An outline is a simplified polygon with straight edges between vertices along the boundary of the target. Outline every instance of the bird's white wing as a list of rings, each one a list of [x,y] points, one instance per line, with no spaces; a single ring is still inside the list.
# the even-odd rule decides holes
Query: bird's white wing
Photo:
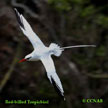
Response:
[[[41,58],[41,60],[46,70],[48,78],[50,81],[52,85],[53,83],[53,85],[58,92],[63,98],[64,96],[64,93],[63,88],[60,80],[56,72],[55,68],[54,63],[50,55],[46,55],[46,56]],[[64,98],[64,99],[65,99],[66,98]]]
[[[36,34],[35,34],[30,25],[23,16],[23,15],[20,14],[17,10],[16,8],[15,10],[16,16],[19,23],[21,29],[25,35],[26,37],[27,35],[27,37],[30,41],[32,44],[35,50],[36,47],[40,48],[38,47],[45,47],[43,43]]]

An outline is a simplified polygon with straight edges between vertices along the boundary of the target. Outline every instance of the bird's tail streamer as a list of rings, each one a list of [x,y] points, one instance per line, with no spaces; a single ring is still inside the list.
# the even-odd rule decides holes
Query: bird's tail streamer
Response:
[[[96,47],[96,45],[77,45],[73,46],[61,47],[54,43],[51,43],[49,47],[51,52],[51,54],[52,54],[58,57],[59,56],[63,53],[61,52],[64,51],[66,49],[76,48],[83,47]]]
[[[96,47],[96,45],[74,45],[76,46],[72,46],[62,47],[60,48],[61,50],[73,48],[86,47]]]

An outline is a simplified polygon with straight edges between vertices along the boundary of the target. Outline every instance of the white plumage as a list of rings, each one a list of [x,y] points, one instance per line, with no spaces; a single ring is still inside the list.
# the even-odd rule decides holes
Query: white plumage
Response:
[[[34,61],[41,60],[41,61],[43,64],[45,68],[47,73],[47,77],[48,77],[52,85],[53,84],[54,84],[60,93],[62,97],[63,96],[64,98],[64,91],[60,80],[56,72],[53,60],[52,61],[51,55],[54,55],[58,57],[59,56],[63,53],[61,52],[65,50],[64,49],[68,48],[81,47],[94,47],[94,45],[79,45],[75,46],[63,47],[62,48],[56,44],[55,43],[51,43],[49,47],[46,47],[36,34],[35,32],[34,34],[34,32],[29,24],[23,16],[23,15],[20,14],[17,10],[16,8],[15,11],[17,18],[18,21],[21,29],[22,31],[28,39],[29,39],[33,46],[34,50],[34,51],[26,56],[24,56],[26,57],[19,62],[28,61]],[[65,101],[65,98],[64,99]]]
[[[60,49],[60,46],[56,45],[58,44],[52,43],[51,43],[49,47],[49,48],[53,55],[57,56],[57,57],[61,55],[63,50],[64,49]]]

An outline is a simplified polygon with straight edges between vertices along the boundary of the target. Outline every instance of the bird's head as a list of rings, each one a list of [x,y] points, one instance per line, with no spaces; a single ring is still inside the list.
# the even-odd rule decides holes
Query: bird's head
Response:
[[[27,61],[31,61],[29,60],[33,57],[32,56],[31,54],[28,55],[24,57],[26,58],[23,58],[23,59],[19,61],[19,63]]]

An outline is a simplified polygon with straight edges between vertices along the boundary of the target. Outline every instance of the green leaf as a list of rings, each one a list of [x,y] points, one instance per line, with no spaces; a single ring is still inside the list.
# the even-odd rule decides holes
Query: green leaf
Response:
[[[108,17],[103,15],[99,15],[97,18],[97,21],[96,22],[106,28],[108,28]]]
[[[81,17],[86,17],[90,16],[94,14],[95,10],[94,6],[91,5],[87,7],[83,9],[82,8],[81,14],[80,12]]]

